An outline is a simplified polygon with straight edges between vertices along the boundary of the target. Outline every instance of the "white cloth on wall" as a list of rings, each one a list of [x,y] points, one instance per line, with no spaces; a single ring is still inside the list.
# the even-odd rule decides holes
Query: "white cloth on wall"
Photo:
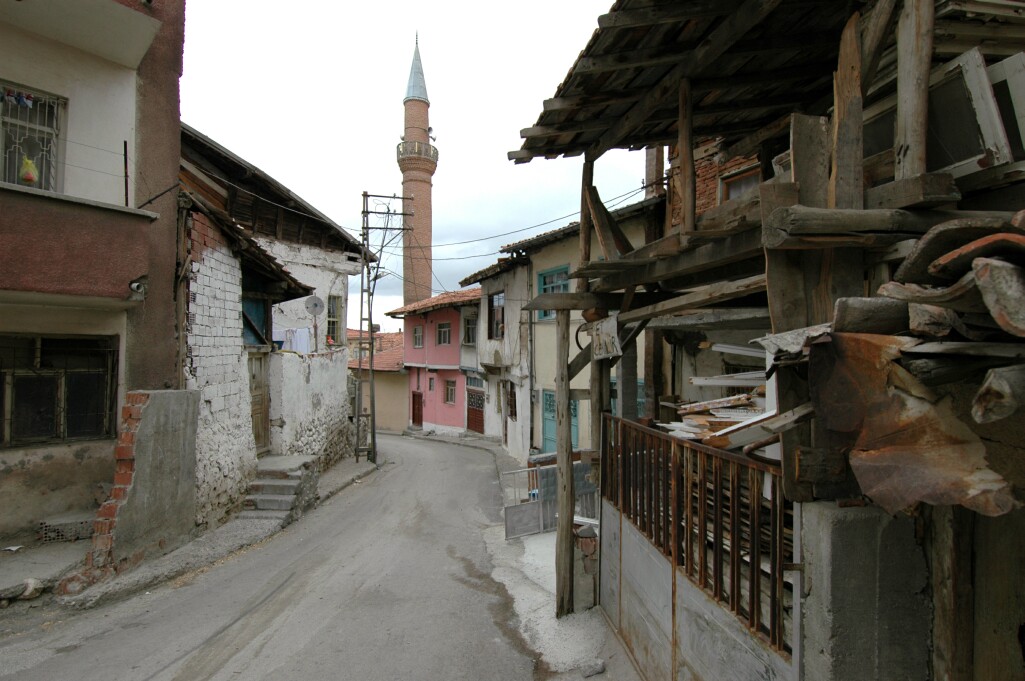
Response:
[[[312,329],[308,328],[276,328],[274,332],[274,340],[278,341],[282,341],[282,350],[286,350],[304,354],[310,353],[312,345]]]

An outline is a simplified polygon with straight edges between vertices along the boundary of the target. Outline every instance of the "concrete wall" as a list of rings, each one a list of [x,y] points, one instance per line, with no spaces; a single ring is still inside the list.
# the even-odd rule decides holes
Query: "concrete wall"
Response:
[[[868,678],[880,681],[928,681],[931,611],[925,592],[928,579],[924,553],[916,541],[913,520],[906,516],[891,517],[877,507],[839,508],[833,502],[802,504],[802,534],[805,592],[802,602],[803,668],[804,679],[830,679],[834,681],[858,681]]]
[[[134,436],[134,470],[113,531],[113,562],[128,560],[135,562],[139,552],[160,554],[169,551],[190,539],[195,527],[196,473],[196,427],[200,396],[197,391],[155,391],[150,393]]]
[[[199,213],[193,215],[191,235],[193,264],[188,283],[189,299],[185,367],[186,388],[200,393],[196,446],[196,524],[216,526],[242,501],[256,468],[247,354],[243,346],[241,314],[241,265],[221,236],[219,230]]]
[[[376,424],[377,429],[397,433],[404,431],[409,426],[409,402],[410,402],[408,377],[406,372],[380,372],[375,370],[375,390]],[[363,405],[369,409],[369,386],[364,386]]]
[[[680,681],[765,681],[799,680],[798,662],[772,651],[749,632],[733,613],[716,603],[678,571],[674,576],[671,564],[632,523],[624,519],[614,506],[602,500],[600,603],[647,679],[676,679]],[[673,578],[676,591],[675,610],[673,600]],[[833,677],[804,677],[816,679]]]
[[[348,364],[348,351],[342,350],[312,355],[303,355],[286,352],[271,353],[269,370],[271,395],[270,413],[271,425],[271,451],[277,455],[310,455],[320,457],[321,466],[325,467],[343,457],[354,454],[354,425],[349,421],[350,411],[347,388]]]

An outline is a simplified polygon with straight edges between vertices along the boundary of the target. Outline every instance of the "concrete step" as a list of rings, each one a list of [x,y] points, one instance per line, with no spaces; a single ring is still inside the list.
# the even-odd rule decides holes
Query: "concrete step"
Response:
[[[282,479],[277,478],[259,478],[250,483],[248,491],[252,494],[294,495],[296,490],[299,485],[299,477]]]
[[[276,520],[283,523],[288,519],[290,515],[288,511],[270,510],[260,510],[253,509],[241,511],[236,518],[245,519]]]
[[[245,509],[289,511],[292,507],[295,499],[294,495],[286,494],[251,494],[246,497],[244,504]]]
[[[301,470],[304,466],[313,465],[317,457],[309,456],[270,456],[261,458],[257,461],[257,474],[259,478],[287,479],[301,475]]]

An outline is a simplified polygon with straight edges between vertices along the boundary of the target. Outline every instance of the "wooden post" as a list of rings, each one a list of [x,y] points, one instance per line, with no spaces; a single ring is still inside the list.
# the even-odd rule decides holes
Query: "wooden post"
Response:
[[[897,46],[898,65],[897,76],[897,99],[896,130],[894,144],[895,180],[918,176],[926,172],[926,142],[928,107],[928,95],[933,43],[935,8],[934,0],[904,0],[898,25]]]
[[[666,394],[663,369],[664,359],[664,331],[652,329],[645,329],[644,358],[645,398],[646,412],[644,416],[658,420],[660,415],[659,397]]]
[[[696,187],[693,146],[693,100],[690,79],[682,79],[679,91],[678,134],[678,160],[679,172],[677,176],[682,212],[681,235],[694,231],[696,223]]]
[[[646,148],[645,152],[646,156],[645,173],[645,199],[657,196],[663,196],[665,193],[665,187],[662,182],[664,174],[664,166],[665,148],[661,145]]]
[[[557,310],[556,315],[557,336],[556,341],[556,441],[557,475],[556,578],[556,616],[560,617],[573,612],[574,554],[573,519],[574,513],[574,483],[572,467],[570,397],[570,384],[568,374],[569,352],[569,310]]]
[[[622,348],[623,352],[617,371],[617,386],[619,411],[622,418],[635,421],[639,415],[637,411],[637,352],[636,339]]]
[[[580,255],[579,264],[584,265],[590,262],[592,221],[588,196],[588,192],[593,183],[594,163],[592,159],[585,157],[582,174],[580,221],[579,237]],[[589,281],[585,276],[576,280],[576,292],[585,292],[589,291]]]
[[[974,602],[972,563],[974,535],[974,515],[962,507],[934,506],[929,508],[926,517],[926,552],[930,570],[933,599],[933,651],[932,655],[934,678],[938,681],[969,681],[973,680]]]

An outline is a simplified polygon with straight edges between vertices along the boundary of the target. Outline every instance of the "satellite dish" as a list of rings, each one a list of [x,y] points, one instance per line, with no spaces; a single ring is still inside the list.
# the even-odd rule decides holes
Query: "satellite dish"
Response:
[[[325,306],[323,300],[319,297],[314,295],[307,298],[305,302],[306,309],[312,316],[318,316],[324,312]]]

